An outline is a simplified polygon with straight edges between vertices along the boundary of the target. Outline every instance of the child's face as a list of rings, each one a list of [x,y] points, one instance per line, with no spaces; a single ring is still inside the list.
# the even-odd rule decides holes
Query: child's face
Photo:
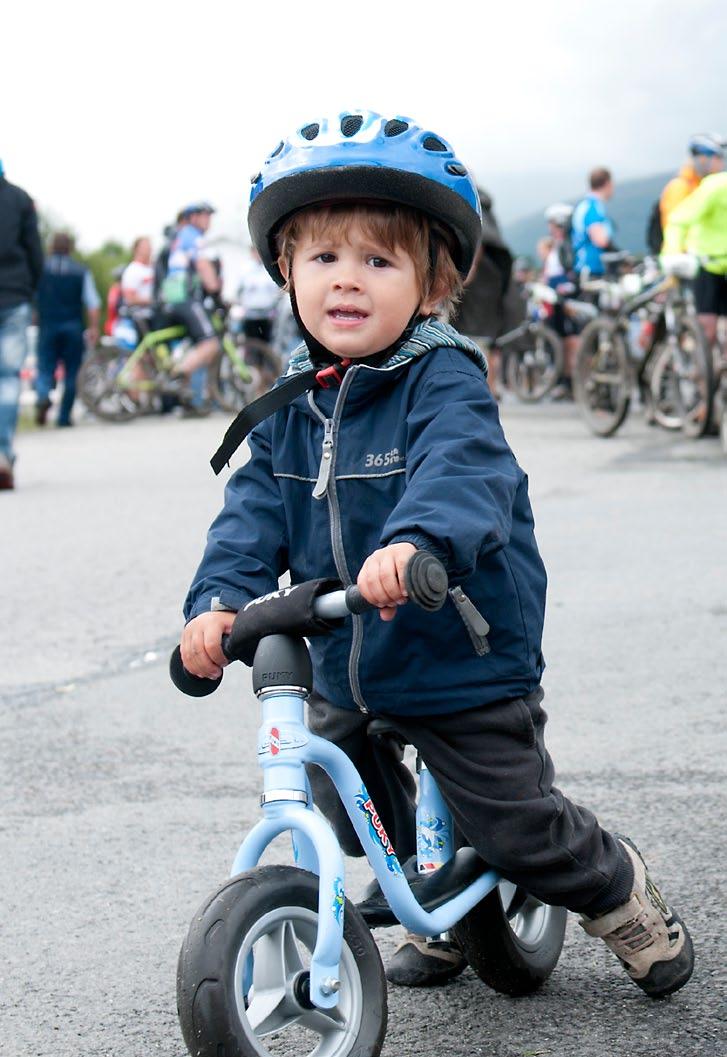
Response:
[[[433,306],[422,301],[412,257],[399,247],[393,252],[373,241],[355,220],[348,229],[345,238],[331,235],[314,235],[313,230],[304,231],[294,250],[292,265],[293,282],[298,309],[305,326],[322,345],[338,356],[353,359],[369,356],[386,348],[399,338],[418,307],[425,315],[433,310]]]

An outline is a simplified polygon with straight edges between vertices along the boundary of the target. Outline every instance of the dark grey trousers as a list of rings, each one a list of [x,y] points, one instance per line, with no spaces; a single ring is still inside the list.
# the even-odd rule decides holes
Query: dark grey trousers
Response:
[[[544,692],[540,688],[525,698],[503,700],[463,712],[438,716],[386,717],[419,752],[438,784],[464,842],[472,845],[488,864],[544,902],[593,915],[609,911],[629,899],[633,881],[632,865],[613,836],[601,828],[592,812],[569,801],[554,785],[554,766],[544,744],[545,711],[540,707]],[[314,694],[309,701],[310,730],[338,745],[356,765],[400,860],[415,854],[415,782],[400,753],[366,734],[370,716],[335,707]],[[315,802],[332,823],[345,854],[361,856],[362,849],[333,784],[319,767],[308,768]]]

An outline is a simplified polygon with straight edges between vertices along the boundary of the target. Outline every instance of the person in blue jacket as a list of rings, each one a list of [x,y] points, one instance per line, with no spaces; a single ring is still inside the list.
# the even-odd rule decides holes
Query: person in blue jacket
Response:
[[[181,647],[183,665],[195,676],[217,678],[226,662],[220,643],[240,607],[277,587],[286,571],[294,583],[325,576],[355,583],[376,608],[311,641],[314,680],[308,715],[312,729],[340,745],[354,759],[400,858],[415,851],[411,778],[403,764],[384,766],[365,730],[372,716],[387,716],[417,748],[437,781],[466,840],[503,876],[545,902],[577,911],[587,932],[605,939],[636,983],[654,997],[684,986],[694,961],[687,929],[660,898],[634,845],[603,830],[592,813],[568,800],[554,785],[554,768],[544,743],[541,639],[547,578],[536,544],[526,477],[506,442],[478,348],[441,320],[461,290],[482,235],[476,184],[446,141],[409,120],[362,111],[321,118],[298,129],[274,149],[252,187],[249,221],[253,242],[272,278],[288,289],[305,341],[291,359],[288,376],[317,372],[308,389],[259,424],[249,436],[250,459],[228,482],[223,509],[210,528],[206,550],[187,597]],[[463,969],[463,956],[448,939],[408,936],[387,968],[390,981],[420,985],[445,980]],[[431,551],[446,565],[452,600],[434,615],[406,605],[403,570],[416,549]],[[314,797],[333,822],[345,851],[362,852],[325,776],[313,768]]]

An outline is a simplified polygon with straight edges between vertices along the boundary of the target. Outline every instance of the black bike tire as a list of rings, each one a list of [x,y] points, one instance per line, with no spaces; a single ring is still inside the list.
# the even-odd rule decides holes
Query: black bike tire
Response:
[[[92,371],[98,365],[108,364],[126,353],[114,346],[103,346],[96,349],[85,357],[78,374],[77,383],[78,394],[88,410],[102,420],[118,423],[128,422],[138,417],[141,413],[141,409],[128,392],[119,392],[119,396],[126,396],[128,403],[117,411],[107,409],[101,402],[102,397],[110,393],[100,394],[94,389],[91,383]]]
[[[238,347],[243,350],[243,357],[247,363],[249,357],[259,357],[263,367],[262,386],[259,391],[250,388],[248,384],[240,382],[237,386],[234,374],[229,375],[235,396],[232,400],[228,394],[227,387],[221,374],[227,369],[230,362],[223,351],[210,368],[208,383],[211,397],[223,411],[235,413],[269,389],[282,372],[282,361],[271,345],[257,338],[245,338]]]
[[[625,340],[617,321],[600,315],[585,326],[582,332],[574,367],[573,383],[575,400],[581,414],[589,428],[596,435],[606,437],[613,435],[621,426],[629,411],[633,381]],[[602,409],[593,408],[588,387],[589,364],[588,359],[593,353],[593,348],[603,330],[609,330],[618,361],[623,374],[623,382],[618,401],[614,401],[616,408],[609,414],[601,414]]]
[[[679,320],[680,340],[683,333],[688,333],[694,340],[695,358],[698,364],[699,372],[704,380],[705,396],[703,412],[696,421],[684,412],[684,408],[680,405],[680,412],[682,416],[682,430],[686,436],[692,439],[697,439],[705,434],[711,426],[712,409],[714,394],[714,375],[711,350],[708,345],[701,326],[697,320],[685,315]],[[677,385],[677,402],[680,404],[681,391]]]
[[[515,996],[532,993],[548,979],[556,965],[562,949],[568,912],[563,907],[548,907],[547,925],[540,943],[533,949],[522,943],[509,924],[497,887],[469,912],[452,930],[470,966],[482,981],[497,992]]]
[[[541,338],[549,348],[552,364],[551,373],[546,384],[540,386],[534,390],[529,390],[521,384],[522,375],[521,368],[524,353],[518,350],[508,359],[507,368],[508,373],[506,381],[508,388],[515,393],[522,402],[529,403],[536,403],[543,399],[553,388],[563,373],[564,361],[564,352],[562,340],[558,334],[549,327],[542,324],[535,324],[528,330],[528,336],[534,340]]]
[[[179,955],[177,978],[177,1007],[183,1036],[189,1053],[199,1057],[255,1057],[255,1051],[237,1013],[233,979],[235,959],[247,932],[270,910],[279,907],[299,907],[318,912],[318,877],[295,867],[274,865],[261,867],[238,875],[226,883],[204,902],[193,919]],[[363,986],[364,1004],[358,1033],[345,1057],[377,1057],[382,1048],[387,1024],[387,999],[386,982],[379,952],[370,930],[353,904],[346,899],[344,909],[344,942],[352,954]]]
[[[660,342],[651,354],[651,364],[648,377],[648,399],[650,403],[650,409],[653,421],[663,429],[672,432],[682,428],[681,417],[677,412],[670,416],[662,409],[662,392],[663,373],[667,368],[667,361],[671,361],[671,355],[667,346]]]

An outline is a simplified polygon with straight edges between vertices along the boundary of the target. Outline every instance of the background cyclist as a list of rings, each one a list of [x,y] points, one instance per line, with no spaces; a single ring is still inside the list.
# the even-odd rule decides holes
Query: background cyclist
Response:
[[[168,323],[180,323],[186,327],[194,345],[175,368],[175,373],[188,380],[195,371],[212,363],[218,353],[220,346],[213,324],[203,303],[206,294],[220,294],[222,287],[222,280],[212,261],[204,256],[204,235],[209,227],[214,209],[208,202],[192,203],[181,211],[179,224],[170,245],[165,276],[161,282],[160,297]]]
[[[610,171],[605,168],[594,168],[589,175],[590,192],[574,208],[571,224],[571,233],[574,256],[574,270],[578,275],[587,270],[588,274],[599,276],[605,274],[601,254],[612,245],[614,233],[614,225],[608,214],[607,204],[613,195],[614,187]]]

